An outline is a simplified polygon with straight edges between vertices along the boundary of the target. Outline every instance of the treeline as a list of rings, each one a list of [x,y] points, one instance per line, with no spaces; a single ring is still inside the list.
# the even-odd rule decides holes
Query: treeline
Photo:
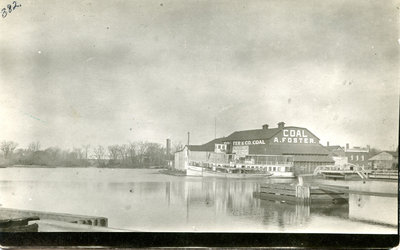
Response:
[[[135,142],[119,145],[112,145],[105,147],[100,145],[92,147],[91,145],[84,145],[70,149],[63,149],[56,147],[50,147],[45,149],[41,149],[40,142],[31,142],[27,148],[17,148],[18,144],[12,141],[2,141],[0,144],[0,166],[25,165],[37,165],[53,167],[75,167],[79,166],[112,167],[137,168],[150,167],[166,167],[169,161],[173,159],[173,153],[182,146],[176,144],[168,155],[166,149],[161,144],[149,142]]]

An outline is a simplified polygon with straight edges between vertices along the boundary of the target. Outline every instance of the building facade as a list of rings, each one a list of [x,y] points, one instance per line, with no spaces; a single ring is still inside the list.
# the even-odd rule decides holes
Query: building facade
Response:
[[[388,151],[384,151],[372,157],[368,160],[370,164],[373,169],[382,170],[394,169],[398,169],[398,152]]]
[[[345,153],[349,163],[356,165],[365,167],[369,167],[369,163],[368,160],[370,157],[370,148],[368,144],[367,147],[356,147],[350,148],[348,143],[346,144]]]
[[[228,136],[215,139],[202,145],[189,145],[185,147],[186,154],[189,160],[193,158],[207,160],[211,157],[217,157],[218,154],[224,155],[225,159],[220,159],[221,161],[230,162],[244,162],[250,159],[254,160],[256,158],[271,161],[293,161],[294,170],[296,174],[303,173],[312,173],[317,166],[324,165],[333,165],[334,161],[330,155],[329,151],[319,143],[320,139],[306,128],[291,126],[285,126],[285,123],[280,122],[277,127],[271,129],[267,124],[263,125],[261,129],[246,130],[234,132]]]
[[[338,166],[348,163],[348,159],[344,148],[338,145],[334,145],[330,146],[328,141],[327,144],[326,149],[330,152],[329,156],[331,156],[335,163],[335,165],[339,165]]]

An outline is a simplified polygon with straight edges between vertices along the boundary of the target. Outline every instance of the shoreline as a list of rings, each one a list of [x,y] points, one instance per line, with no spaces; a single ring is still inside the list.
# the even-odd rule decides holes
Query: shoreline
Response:
[[[147,167],[131,167],[111,166],[107,166],[103,167],[95,166],[55,166],[37,165],[14,165],[10,166],[0,166],[0,168],[87,168],[110,169],[153,169],[157,170],[156,169],[162,170],[168,168],[166,167],[159,166]]]
[[[179,171],[167,169],[162,169],[158,171],[161,175],[162,174],[174,176],[185,177],[187,176],[186,173],[182,172],[184,171]]]

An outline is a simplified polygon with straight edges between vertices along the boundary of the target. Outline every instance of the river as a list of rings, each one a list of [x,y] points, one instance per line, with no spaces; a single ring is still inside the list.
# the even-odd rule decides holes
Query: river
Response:
[[[262,180],[230,180],[211,178],[170,176],[158,173],[156,169],[120,169],[98,168],[17,168],[0,168],[0,203],[1,207],[97,216],[103,216],[108,218],[109,227],[139,231],[200,232],[296,232],[319,233],[362,233],[397,234],[397,197],[381,197],[350,194],[349,203],[342,205],[295,205],[261,200],[253,196],[253,192],[257,191]],[[398,183],[392,182],[369,181],[365,184],[359,182],[349,182],[350,186],[366,190],[391,191],[396,192]],[[292,182],[295,180],[266,179],[267,182]]]

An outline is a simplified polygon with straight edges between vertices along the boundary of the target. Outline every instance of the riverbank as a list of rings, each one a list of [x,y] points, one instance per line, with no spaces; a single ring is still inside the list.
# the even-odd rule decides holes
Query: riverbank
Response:
[[[11,165],[9,166],[1,166],[1,168],[85,168],[110,169],[166,169],[166,167],[164,166],[153,166],[145,167],[147,166],[139,167],[135,167],[119,165],[99,166],[92,166],[94,165],[86,166],[72,166],[68,167],[64,166],[57,166],[37,165]]]
[[[177,170],[173,169],[162,169],[164,170],[159,170],[159,173],[168,175],[177,176],[186,176],[186,171]]]

